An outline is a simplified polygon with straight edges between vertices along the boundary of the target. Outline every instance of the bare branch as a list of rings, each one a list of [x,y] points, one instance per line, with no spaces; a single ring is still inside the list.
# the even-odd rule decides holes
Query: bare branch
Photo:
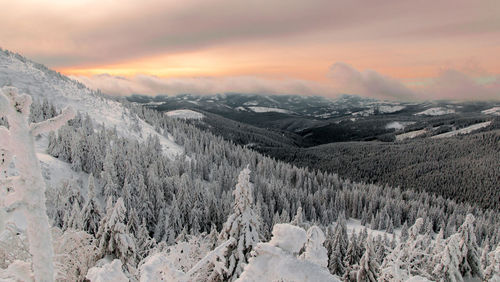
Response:
[[[32,123],[30,126],[31,135],[36,136],[43,133],[44,133],[57,130],[58,129],[65,124],[68,120],[72,119],[75,115],[75,111],[70,107],[66,107],[61,114],[53,118],[37,123]]]

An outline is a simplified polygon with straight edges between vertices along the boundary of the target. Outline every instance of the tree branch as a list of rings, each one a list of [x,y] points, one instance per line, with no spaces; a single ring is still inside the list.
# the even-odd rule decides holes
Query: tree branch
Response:
[[[69,120],[73,118],[74,118],[75,114],[74,110],[70,107],[66,107],[61,114],[53,118],[37,123],[32,123],[30,126],[30,131],[33,136],[36,136],[40,134],[48,132],[57,130],[58,129],[62,126]]]

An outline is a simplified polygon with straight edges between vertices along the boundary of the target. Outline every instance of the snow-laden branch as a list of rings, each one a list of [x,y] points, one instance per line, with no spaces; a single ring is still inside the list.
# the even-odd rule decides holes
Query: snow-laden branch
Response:
[[[206,264],[209,263],[216,263],[218,258],[222,258],[227,250],[228,247],[232,245],[236,242],[236,238],[231,238],[225,242],[209,253],[203,258],[186,273],[186,276],[189,277],[192,275]],[[221,268],[225,268],[224,264],[223,262],[220,266]]]
[[[69,120],[73,119],[75,116],[75,111],[70,107],[66,107],[61,114],[53,118],[37,123],[32,123],[30,126],[30,131],[33,136],[36,136],[40,134],[45,133],[52,131],[55,131],[65,124]]]

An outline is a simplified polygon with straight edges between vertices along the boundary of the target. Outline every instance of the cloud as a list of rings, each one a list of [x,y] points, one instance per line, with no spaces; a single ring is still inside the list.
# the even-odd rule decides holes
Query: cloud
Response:
[[[463,100],[500,100],[500,76],[492,77],[487,77],[487,80],[483,82],[481,77],[475,79],[459,71],[451,69],[442,70],[438,77],[432,79],[430,83],[421,87],[417,88],[421,97],[429,100],[438,99]]]
[[[357,94],[363,96],[386,99],[401,100],[413,100],[417,98],[417,94],[398,80],[382,75],[375,71],[371,70],[359,71],[347,64],[341,62],[337,62],[331,66],[329,71],[328,76],[332,81],[336,89],[340,92],[353,94]]]
[[[282,45],[291,45],[286,39],[295,38],[292,43],[299,46],[305,42],[303,37],[313,33],[321,33],[317,39],[329,47],[332,42],[339,44],[350,42],[365,44],[367,39],[375,45],[392,40],[408,43],[407,38],[432,41],[436,38],[447,38],[461,36],[477,35],[486,40],[498,37],[498,0],[483,0],[479,5],[476,1],[462,0],[436,0],[423,5],[419,2],[394,0],[382,1],[338,0],[317,0],[307,1],[299,0],[277,1],[256,0],[248,1],[216,0],[207,1],[201,0],[171,1],[152,0],[134,1],[105,1],[97,0],[73,1],[53,0],[49,6],[45,0],[0,0],[0,45],[5,48],[21,52],[52,66],[97,65],[109,64],[158,55],[186,52],[217,46],[258,41],[265,42],[280,41]]]
[[[184,94],[188,93],[202,95],[206,94],[229,93],[229,92],[247,94],[290,94],[334,96],[333,89],[329,86],[310,81],[291,79],[268,79],[250,76],[222,77],[177,78],[163,78],[147,75],[138,75],[128,78],[113,76],[106,74],[101,75],[87,76],[71,76],[73,78],[80,81],[93,89],[99,89],[104,93],[116,96],[127,96],[133,94],[155,95],[164,94],[169,95]]]
[[[483,77],[478,79],[467,75],[459,71],[450,69],[444,70],[436,77],[408,85],[394,78],[389,77],[372,70],[366,70],[360,71],[345,63],[337,62],[330,67],[328,74],[329,81],[321,83],[307,80],[289,79],[269,79],[255,76],[211,77],[165,78],[147,75],[137,75],[129,78],[105,74],[90,76],[71,76],[93,89],[100,89],[107,94],[117,96],[127,96],[133,94],[156,95],[196,94],[201,95],[223,93],[262,94],[283,94],[316,95],[334,98],[340,94],[354,94],[366,97],[402,101],[431,100],[445,99],[452,100],[500,100],[500,76]]]

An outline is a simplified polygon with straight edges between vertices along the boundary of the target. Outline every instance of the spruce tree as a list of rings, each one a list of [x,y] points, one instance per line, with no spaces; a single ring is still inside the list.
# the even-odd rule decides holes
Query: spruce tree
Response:
[[[253,209],[253,185],[250,181],[250,169],[247,167],[240,172],[235,190],[233,191],[234,199],[233,212],[229,217],[223,227],[219,236],[220,241],[224,242],[232,238],[236,239],[235,245],[230,248],[227,254],[227,271],[223,279],[234,281],[243,271],[244,265],[248,263],[248,259],[253,248],[259,241],[259,220]]]

